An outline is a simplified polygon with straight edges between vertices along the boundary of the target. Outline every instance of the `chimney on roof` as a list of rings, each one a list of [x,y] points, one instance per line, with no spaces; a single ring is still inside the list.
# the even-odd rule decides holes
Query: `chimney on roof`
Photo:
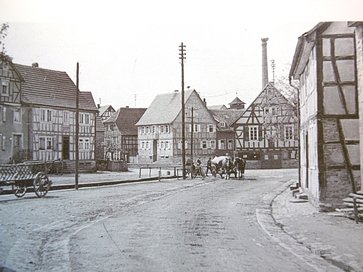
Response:
[[[205,98],[203,98],[203,103],[204,101],[205,106],[207,106],[207,102]]]
[[[263,38],[261,39],[262,43],[262,90],[267,85],[269,81],[268,80],[268,69],[267,52],[267,44],[268,38]]]
[[[180,91],[178,90],[174,90],[175,93],[178,93]]]
[[[40,65],[36,62],[34,62],[33,64],[32,62],[32,67],[38,68],[39,66]]]
[[[97,108],[99,109],[100,108],[100,104],[97,104]]]
[[[128,104],[126,107],[127,108],[129,108]]]

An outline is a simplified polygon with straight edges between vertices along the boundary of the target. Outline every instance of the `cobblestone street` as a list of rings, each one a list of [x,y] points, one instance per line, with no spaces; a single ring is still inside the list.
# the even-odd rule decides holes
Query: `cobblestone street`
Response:
[[[47,197],[41,200],[29,195],[23,199],[15,199],[11,196],[2,196],[0,202],[0,213],[2,220],[0,231],[0,254],[2,262],[0,265],[14,271],[181,271],[340,271],[300,245],[300,253],[292,251],[287,246],[299,247],[295,241],[284,241],[285,234],[277,228],[271,237],[271,223],[264,222],[260,212],[268,209],[270,202],[278,190],[296,176],[296,170],[276,170],[274,171],[250,171],[244,180],[225,180],[212,178],[188,180],[163,180],[159,182],[144,182],[97,188],[90,188],[77,191],[51,191]],[[304,260],[296,258],[296,254],[303,254]]]

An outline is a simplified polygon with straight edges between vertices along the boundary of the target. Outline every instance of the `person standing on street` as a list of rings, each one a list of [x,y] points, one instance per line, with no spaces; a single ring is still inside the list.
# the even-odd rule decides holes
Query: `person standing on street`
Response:
[[[208,176],[208,172],[210,172],[212,175],[211,167],[212,161],[211,163],[211,158],[210,156],[207,162],[206,175],[207,176]]]

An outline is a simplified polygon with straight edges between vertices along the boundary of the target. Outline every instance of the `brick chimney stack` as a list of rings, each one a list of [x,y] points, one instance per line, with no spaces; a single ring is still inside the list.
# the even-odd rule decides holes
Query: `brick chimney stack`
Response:
[[[262,89],[264,89],[266,85],[267,85],[269,81],[268,80],[268,69],[267,52],[267,44],[268,38],[263,38],[261,39],[262,43]]]

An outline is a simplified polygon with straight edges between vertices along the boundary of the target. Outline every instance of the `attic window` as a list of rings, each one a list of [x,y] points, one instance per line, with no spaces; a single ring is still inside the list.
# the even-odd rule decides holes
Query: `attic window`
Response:
[[[9,94],[9,81],[7,80],[1,79],[1,95],[4,96],[8,96]]]
[[[221,122],[220,125],[222,127],[226,127],[226,123],[225,122]]]

